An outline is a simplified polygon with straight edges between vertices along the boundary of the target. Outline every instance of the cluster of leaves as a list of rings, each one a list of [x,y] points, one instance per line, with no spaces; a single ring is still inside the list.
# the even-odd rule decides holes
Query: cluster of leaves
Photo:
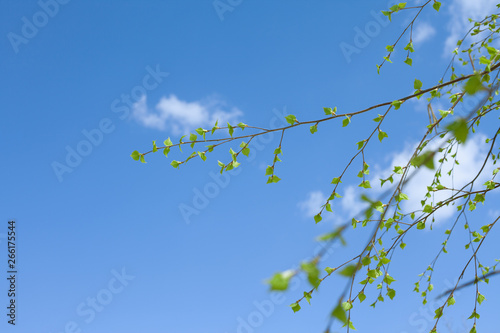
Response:
[[[374,226],[368,241],[353,258],[331,267],[320,268],[323,252],[311,260],[302,262],[297,269],[276,273],[268,281],[271,290],[283,291],[288,289],[290,280],[295,276],[303,274],[313,289],[303,292],[302,297],[290,305],[294,312],[298,312],[304,299],[310,304],[314,293],[326,279],[335,273],[348,279],[346,286],[331,312],[331,319],[326,330],[328,332],[334,320],[338,320],[349,330],[354,329],[351,314],[356,298],[361,303],[366,299],[365,290],[375,283],[378,296],[370,302],[372,307],[388,298],[392,300],[397,294],[391,283],[397,281],[390,274],[390,265],[394,252],[406,249],[405,237],[411,232],[433,227],[436,212],[445,207],[455,206],[457,214],[452,227],[445,232],[445,237],[440,250],[415,284],[414,291],[420,294],[425,305],[428,295],[434,288],[432,282],[433,273],[440,256],[447,253],[447,244],[461,221],[470,238],[465,247],[471,254],[460,275],[459,281],[463,278],[468,267],[473,266],[475,270],[476,301],[470,318],[473,322],[471,332],[476,332],[476,321],[479,317],[477,308],[486,298],[479,291],[478,281],[488,281],[487,275],[494,273],[498,263],[484,266],[476,255],[500,217],[481,226],[468,224],[467,216],[485,202],[490,192],[497,191],[500,185],[496,178],[500,168],[494,168],[489,180],[482,184],[476,184],[488,164],[495,165],[500,156],[496,151],[500,126],[486,141],[488,152],[477,174],[471,174],[470,180],[460,188],[442,184],[443,174],[451,176],[459,163],[458,152],[476,131],[483,119],[495,117],[494,111],[500,110],[500,100],[496,99],[497,90],[500,83],[500,51],[491,45],[500,30],[497,26],[498,14],[493,14],[478,22],[471,21],[472,27],[458,43],[449,66],[437,84],[426,88],[421,80],[415,78],[413,94],[352,112],[338,113],[337,107],[324,107],[324,118],[300,122],[294,114],[286,116],[287,126],[272,129],[250,126],[243,123],[221,127],[216,123],[212,129],[199,128],[183,142],[184,135],[175,145],[169,137],[160,148],[154,141],[152,150],[142,153],[135,151],[131,155],[133,159],[145,163],[145,155],[162,150],[167,157],[172,147],[207,145],[201,150],[195,150],[183,161],[172,161],[171,165],[176,168],[197,156],[205,162],[208,154],[221,145],[242,141],[237,149],[229,148],[230,158],[227,162],[218,161],[220,172],[229,171],[239,166],[238,157],[242,154],[248,157],[250,152],[249,144],[255,137],[273,132],[281,132],[281,138],[274,152],[273,163],[266,168],[267,183],[278,183],[281,179],[275,174],[276,162],[281,162],[283,138],[285,132],[299,126],[309,126],[310,134],[316,134],[321,123],[340,119],[343,127],[351,125],[354,117],[369,116],[375,108],[384,110],[374,118],[373,130],[362,140],[357,143],[355,152],[347,164],[331,181],[333,187],[330,195],[314,218],[315,223],[320,223],[325,212],[332,213],[333,200],[341,197],[341,186],[346,174],[357,162],[361,166],[357,175],[360,179],[358,186],[368,192],[373,186],[367,178],[370,172],[369,164],[365,159],[365,151],[375,135],[380,142],[390,135],[381,128],[391,111],[399,110],[407,100],[427,98],[429,119],[426,131],[405,165],[396,165],[388,176],[380,181],[380,186],[388,189],[380,198],[373,199],[365,194],[361,197],[368,205],[361,219],[353,218],[333,231],[317,238],[329,246],[338,241],[345,245],[344,232],[349,228]],[[434,0],[429,0],[422,5],[408,8],[405,3],[396,4],[382,13],[391,19],[393,14],[406,10],[416,10],[416,15],[393,44],[387,46],[388,54],[377,68],[378,73],[404,37],[408,36],[407,44],[403,48],[407,53],[404,63],[412,65],[410,54],[414,52],[412,40],[413,25],[420,13],[432,3],[432,9],[439,11],[442,3]],[[422,168],[434,171],[434,176],[423,198],[411,198],[405,192],[407,184]],[[454,292],[461,287],[458,283],[445,294],[446,298],[442,305],[435,310],[435,324],[431,332],[437,332],[437,326],[446,308],[455,304]],[[485,96],[476,108],[464,116],[455,116],[454,111],[458,104],[470,97]],[[421,209],[407,211],[404,201],[420,200]],[[439,117],[433,110],[436,101],[449,104],[447,110],[439,110]],[[227,130],[229,135],[221,138],[205,136],[208,132],[212,135],[221,130]],[[460,49],[468,36],[477,36],[467,48]],[[443,194],[445,200],[435,200],[436,194]],[[460,70],[455,69],[457,62],[461,65]],[[241,135],[234,135],[236,130],[241,130]],[[451,160],[452,168],[445,170]],[[355,281],[359,284],[360,288],[355,288]]]

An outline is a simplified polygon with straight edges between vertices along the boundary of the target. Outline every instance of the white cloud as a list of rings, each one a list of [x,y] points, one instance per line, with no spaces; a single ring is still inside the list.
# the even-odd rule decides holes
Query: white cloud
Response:
[[[448,26],[449,35],[445,42],[445,49],[444,51],[447,56],[456,48],[456,42],[463,37],[466,32],[470,27],[469,18],[476,20],[480,20],[489,14],[494,12],[498,0],[455,0],[448,6],[451,17]]]
[[[457,154],[459,165],[455,165],[452,158],[443,164],[441,180],[441,184],[449,188],[459,189],[471,180],[471,175],[475,175],[480,169],[490,146],[485,143],[486,136],[477,133],[461,147]],[[344,196],[334,202],[341,207],[331,204],[335,214],[322,214],[323,218],[333,218],[335,223],[345,222],[359,214],[366,207],[366,203],[360,200],[361,190],[356,184],[344,187],[339,192]],[[427,192],[427,186],[432,183],[435,171],[422,167],[416,176],[405,185],[402,192],[409,196],[410,201],[403,201],[403,211],[408,212],[422,210],[420,202]],[[374,199],[389,188],[390,184],[380,188],[380,178],[387,178],[392,172],[394,166],[404,166],[412,155],[417,143],[406,145],[405,149],[392,155],[389,166],[385,168],[375,165],[371,167],[372,173],[369,178],[372,188],[368,193],[370,197]],[[311,217],[318,213],[328,197],[321,191],[313,191],[308,194],[308,198],[297,205],[303,211],[305,216]],[[434,215],[436,223],[442,223],[456,213],[456,206],[447,206],[439,209]],[[476,187],[481,186],[491,177],[494,166],[488,162],[481,175],[475,182]],[[433,199],[435,203],[449,196],[449,191],[436,192]],[[437,149],[439,142],[428,144],[428,149]],[[447,171],[454,167],[453,177],[447,175]],[[435,163],[437,167],[439,157],[435,157]],[[398,179],[394,176],[394,184]]]
[[[436,31],[430,24],[425,22],[422,22],[417,24],[415,30],[414,28],[412,39],[415,44],[419,44],[424,42],[429,39],[435,35]]]
[[[313,217],[314,215],[318,214],[321,209],[321,206],[325,204],[327,199],[327,196],[321,191],[313,191],[311,192],[310,192],[307,199],[303,201],[298,203],[299,208],[303,211],[306,217]]]
[[[144,95],[140,100],[134,103],[132,116],[143,126],[162,130],[169,130],[175,135],[186,134],[199,127],[211,127],[218,120],[221,125],[226,124],[226,122],[235,123],[243,114],[242,110],[233,107],[228,110],[225,104],[219,100],[215,99],[209,99],[201,101],[190,102],[181,100],[175,95],[171,95],[167,97],[162,97],[153,110],[148,109],[146,96]]]

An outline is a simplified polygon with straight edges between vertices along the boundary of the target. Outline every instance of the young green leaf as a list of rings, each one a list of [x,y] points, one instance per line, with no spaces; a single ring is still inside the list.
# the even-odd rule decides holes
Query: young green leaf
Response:
[[[283,291],[288,289],[289,282],[292,276],[293,276],[293,272],[291,271],[286,271],[284,272],[276,273],[271,279],[267,281],[270,285],[270,289],[276,291]]]
[[[440,11],[439,10],[441,6],[441,3],[437,1],[434,1],[433,6],[433,7],[436,11]]]
[[[351,277],[356,271],[357,270],[355,265],[348,265],[337,274],[341,275],[345,277]]]
[[[422,87],[422,82],[420,80],[416,79],[415,78],[414,85],[414,89],[416,90],[420,90]]]
[[[398,100],[396,100],[391,103],[394,107],[395,110],[398,110],[400,107],[402,103],[402,101]]]
[[[466,93],[470,95],[474,95],[475,94],[479,91],[483,89],[483,87],[481,83],[480,75],[477,74],[468,79],[468,81],[466,83],[464,88]]]
[[[351,122],[351,117],[347,116],[345,116],[345,118],[342,122],[342,126],[345,127]]]
[[[460,118],[455,121],[447,126],[446,129],[452,132],[455,137],[459,143],[464,143],[467,139],[469,131],[467,124],[467,122],[464,118]]]
[[[305,299],[306,299],[309,304],[311,304],[310,301],[312,297],[311,294],[312,293],[304,292],[304,294],[303,294]]]
[[[291,125],[294,125],[297,121],[296,117],[293,115],[289,115],[285,117],[286,121]]]
[[[167,147],[172,146],[173,144],[170,138],[168,138],[164,141],[164,145]]]
[[[347,322],[347,318],[346,314],[341,305],[342,304],[338,304],[334,309],[331,314],[332,317],[335,318],[344,324],[348,323]]]
[[[333,273],[336,269],[335,268],[327,267],[326,266],[325,271],[329,274]]]
[[[382,131],[379,128],[378,138],[380,141],[381,143],[382,141],[385,137],[388,137],[387,133]]]
[[[332,184],[337,184],[342,182],[339,177],[334,177],[331,183]]]
[[[299,311],[301,308],[299,304],[300,303],[295,302],[297,303],[294,303],[290,304],[290,306],[292,309],[294,313]]]
[[[134,150],[130,156],[134,159],[134,160],[139,161],[141,154],[136,150],[135,151]]]

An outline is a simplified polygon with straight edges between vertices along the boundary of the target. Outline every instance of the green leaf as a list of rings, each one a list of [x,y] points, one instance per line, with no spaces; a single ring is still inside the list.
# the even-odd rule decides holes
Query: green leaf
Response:
[[[331,316],[335,318],[341,322],[345,324],[347,323],[347,318],[346,314],[341,305],[342,304],[338,304],[332,312]]]
[[[332,184],[337,184],[342,182],[339,177],[334,177],[331,183]]]
[[[243,156],[244,154],[247,158],[249,156],[250,150],[248,147],[246,147],[242,149]]]
[[[248,125],[247,124],[240,122],[237,126],[241,128],[243,131]]]
[[[181,162],[174,160],[171,162],[171,164],[174,168],[178,168],[180,164],[182,164]]]
[[[317,264],[313,261],[311,262],[305,262],[301,263],[301,269],[307,274],[309,283],[315,288],[319,286],[320,282],[319,278],[320,272],[316,265]]]
[[[414,85],[414,89],[416,90],[420,90],[422,87],[422,82],[420,80],[416,79],[415,78]]]
[[[301,308],[300,306],[297,302],[290,305],[290,306],[292,309],[294,313],[299,311]]]
[[[414,52],[414,49],[413,44],[414,43],[410,42],[404,47],[404,50],[406,50],[410,52]]]
[[[168,157],[168,154],[170,150],[171,149],[167,147],[163,149],[163,154],[164,152],[165,157]]]
[[[394,46],[392,45],[388,45],[387,44],[386,49],[388,52],[393,52],[394,50]]]
[[[218,120],[217,120],[214,126],[211,131],[212,136],[214,133],[218,128]]]
[[[382,131],[379,129],[378,137],[380,142],[382,142],[382,140],[386,137],[388,137],[387,133]]]
[[[364,301],[366,298],[366,294],[365,296],[364,292],[360,292],[358,296],[360,301],[360,303]]]
[[[153,141],[153,147],[152,152],[156,152],[158,150],[156,145],[156,141]]]
[[[342,308],[346,311],[350,310],[353,306],[351,302],[346,302],[348,301],[342,303]]]
[[[198,154],[203,161],[206,161],[206,156],[204,152],[198,152]]]
[[[393,14],[389,11],[381,11],[383,15],[387,16],[390,21],[391,21],[391,14]]]
[[[286,121],[291,125],[294,125],[297,121],[296,117],[293,115],[289,115],[285,117]]]
[[[369,269],[367,273],[367,276],[371,278],[375,278],[374,279],[382,275],[382,272],[378,269]]]
[[[275,175],[271,175],[273,176],[269,177],[267,183],[278,183],[281,179]]]
[[[435,310],[435,316],[434,318],[436,319],[441,317],[442,315],[442,308],[439,308]]]
[[[392,282],[397,281],[394,278],[387,274],[386,274],[383,280],[386,284],[390,285]]]
[[[483,89],[483,87],[481,83],[480,75],[476,74],[477,75],[472,76],[466,83],[464,88],[467,94],[473,95],[477,93],[479,91]]]
[[[387,292],[387,295],[392,301],[395,296],[396,294],[396,291],[393,289],[389,288]]]
[[[187,135],[183,135],[179,140],[179,149],[182,153],[182,151],[181,147],[183,142],[182,139]]]
[[[439,10],[441,6],[441,3],[437,1],[435,1],[433,5],[433,7],[436,11],[440,11]]]
[[[469,130],[467,125],[467,121],[463,118],[460,118],[455,121],[447,126],[446,129],[452,131],[453,134],[459,143],[464,143],[467,139]]]
[[[332,111],[334,111],[330,108],[325,107],[323,108],[325,115],[332,115]]]
[[[361,181],[363,182],[359,185],[358,186],[358,187],[367,188],[371,188],[370,182],[366,180],[365,181]]]
[[[455,300],[453,296],[451,296],[447,301],[447,305],[450,306],[454,304],[455,304]]]
[[[319,214],[318,214],[314,216],[315,223],[319,223],[322,219],[321,215]]]
[[[399,201],[405,200],[409,200],[409,199],[408,195],[405,194],[401,192],[396,196],[396,201],[401,202]]]
[[[310,130],[311,134],[315,134],[313,133],[317,132],[317,125],[312,125],[311,127],[310,125]]]
[[[142,163],[146,163],[143,153],[142,155],[141,153],[140,158],[140,162]]]
[[[326,266],[325,271],[329,274],[333,273],[336,269],[335,268],[327,267]]]
[[[366,266],[370,264],[371,262],[371,258],[369,256],[365,256],[364,258],[363,256],[362,262],[363,266]]]
[[[351,118],[349,116],[345,116],[345,118],[342,122],[342,126],[345,127],[351,122]]]
[[[485,296],[480,293],[478,293],[477,300],[480,305],[485,299]]]
[[[475,318],[479,319],[480,317],[480,315],[474,310],[470,317],[467,318],[470,319]]]
[[[356,271],[357,270],[355,265],[349,265],[347,266],[341,270],[338,274],[345,277],[351,277]]]
[[[402,103],[402,101],[398,100],[394,101],[390,104],[393,105],[395,110],[398,110],[400,107]]]
[[[272,290],[279,291],[283,291],[288,289],[289,282],[292,276],[293,276],[293,272],[291,271],[286,271],[284,272],[276,273],[271,279],[267,281],[269,283],[271,291]]]
[[[311,304],[310,302],[311,298],[312,298],[310,293],[306,292],[304,292],[304,297],[307,301],[310,305]]]
[[[267,166],[265,175],[272,175],[274,172],[274,170],[272,166]]]
[[[405,63],[410,66],[412,66],[412,59],[408,57],[404,60],[404,64]]]
[[[201,128],[199,128],[195,130],[197,133],[205,138],[205,131],[204,129],[200,127]]]
[[[434,152],[428,151],[420,155],[419,155],[412,159],[411,164],[417,168],[423,165],[432,170],[434,169],[434,162],[433,158],[435,154]]]
[[[130,156],[135,160],[138,161],[140,158],[141,154],[136,150],[135,151],[134,150]]]
[[[170,138],[168,138],[164,141],[164,145],[167,147],[172,146],[173,144]]]
[[[227,126],[228,128],[229,134],[232,138],[234,131],[234,127],[230,125],[229,121],[227,124],[229,126]]]

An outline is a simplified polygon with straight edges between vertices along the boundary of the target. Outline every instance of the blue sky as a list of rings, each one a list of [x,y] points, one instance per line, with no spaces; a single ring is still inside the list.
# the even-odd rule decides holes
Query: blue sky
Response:
[[[340,112],[349,112],[411,94],[415,77],[429,87],[437,82],[448,64],[451,42],[463,33],[467,16],[483,17],[495,1],[454,0],[443,4],[440,14],[425,8],[414,30],[415,53],[412,68],[402,63],[405,55],[395,52],[395,62],[377,74],[375,67],[411,16],[404,12],[390,23],[378,13],[390,4],[385,1],[196,1],[42,1],[4,1],[0,4],[1,56],[0,69],[4,119],[0,124],[5,161],[2,165],[2,185],[0,240],[5,251],[7,220],[16,219],[18,232],[17,327],[9,325],[3,312],[0,327],[7,332],[208,332],[212,333],[291,332],[323,332],[328,315],[345,282],[341,276],[326,280],[310,304],[294,315],[288,306],[310,289],[304,278],[293,279],[293,290],[283,294],[269,293],[264,281],[276,272],[293,268],[319,250],[315,237],[330,230],[360,207],[354,176],[343,188],[345,203],[333,207],[335,213],[316,226],[312,218],[331,190],[330,180],[341,171],[372,126],[379,109],[342,129],[339,120],[321,124],[313,136],[306,127],[285,133],[282,159],[275,172],[283,181],[267,186],[264,171],[280,141],[277,133],[255,141],[251,157],[236,170],[220,176],[217,160],[230,160],[227,145],[203,162],[196,158],[176,171],[169,161],[189,156],[173,150],[168,161],[162,154],[148,155],[146,165],[131,160],[130,152],[150,150],[152,140],[176,139],[197,127],[210,127],[215,119],[266,127],[282,127],[285,114],[295,114],[300,121],[322,118],[323,108],[337,106]],[[432,328],[435,302],[424,308],[412,285],[434,257],[451,219],[445,213],[433,232],[416,233],[406,249],[394,257],[397,297],[372,309],[367,302],[356,306],[354,323],[359,332],[427,332]],[[382,144],[375,142],[366,157],[375,175],[382,175],[415,144],[428,120],[425,103],[408,102],[384,124],[389,137]],[[469,252],[464,251],[465,238],[457,238],[434,278],[435,290],[444,291],[458,276]],[[447,319],[451,326],[442,325],[442,332],[469,332],[474,291],[463,289]],[[481,285],[488,300],[481,307],[478,328],[491,333],[499,304],[499,287]],[[321,266],[337,266],[362,245],[367,233],[358,229],[347,233],[348,248],[335,248]],[[476,166],[485,149],[480,144],[497,126],[485,123],[478,138],[465,148],[462,176]],[[471,215],[482,221],[498,217],[497,194],[490,196],[492,204]],[[484,244],[484,265],[491,264],[499,248],[491,241]],[[4,313],[8,286],[5,280],[0,284]],[[468,112],[474,100],[457,112]],[[420,194],[416,186],[410,194]],[[361,38],[359,31],[370,33]]]

